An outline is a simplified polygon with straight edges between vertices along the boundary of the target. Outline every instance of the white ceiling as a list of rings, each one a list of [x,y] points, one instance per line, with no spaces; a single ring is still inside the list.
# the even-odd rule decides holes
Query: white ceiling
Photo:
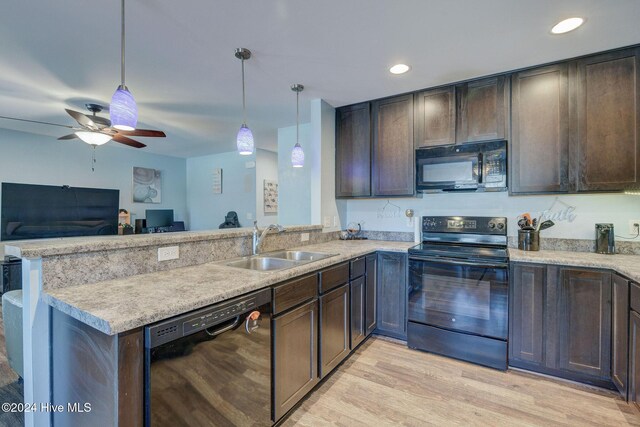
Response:
[[[164,129],[167,139],[139,139],[148,144],[147,151],[185,157],[233,150],[241,116],[240,62],[234,56],[235,47],[247,47],[255,54],[246,64],[248,120],[259,148],[276,150],[277,128],[295,124],[295,95],[289,88],[292,83],[303,83],[307,89],[301,94],[301,121],[309,121],[308,100],[321,97],[335,107],[465,79],[628,45],[640,43],[640,0],[186,0],[127,0],[127,84],[139,104],[139,127]],[[107,104],[119,81],[119,0],[24,0],[3,2],[0,18],[0,114],[73,125],[63,108],[81,109],[86,101]],[[588,20],[582,28],[563,36],[550,35],[549,30],[559,19],[580,15]],[[65,134],[64,128],[19,124],[0,119],[0,126],[56,137]],[[410,64],[413,70],[401,77],[388,74],[389,65],[399,62]]]

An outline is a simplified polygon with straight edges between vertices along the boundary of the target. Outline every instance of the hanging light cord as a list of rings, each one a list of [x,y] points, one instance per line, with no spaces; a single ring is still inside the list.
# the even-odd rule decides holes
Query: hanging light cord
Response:
[[[299,93],[301,92],[297,91],[296,92],[296,144],[299,144]]]
[[[243,125],[246,125],[246,117],[245,96],[245,73],[244,64],[245,60],[243,57],[241,61],[242,77],[242,94],[243,114]]]
[[[125,0],[122,0],[121,3],[121,85],[125,88]]]

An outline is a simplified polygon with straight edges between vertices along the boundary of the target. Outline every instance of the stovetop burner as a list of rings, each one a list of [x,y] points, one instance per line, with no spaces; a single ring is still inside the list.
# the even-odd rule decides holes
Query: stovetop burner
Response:
[[[462,259],[504,259],[508,258],[507,249],[507,220],[503,217],[490,217],[436,216],[428,217],[424,216],[422,220],[422,243],[415,246],[409,250],[409,254],[434,257],[442,257]]]

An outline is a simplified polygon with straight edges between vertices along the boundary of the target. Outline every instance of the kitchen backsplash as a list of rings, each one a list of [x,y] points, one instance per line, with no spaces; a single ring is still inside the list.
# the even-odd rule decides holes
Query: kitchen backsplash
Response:
[[[541,236],[540,243],[540,250],[552,250],[578,252],[595,252],[595,240],[583,239],[545,238]],[[640,242],[623,241],[617,240],[616,243],[616,254],[636,255],[640,255]],[[510,235],[508,244],[510,248],[517,248],[517,237],[511,236]]]
[[[381,230],[397,232],[413,232],[415,220],[422,216],[430,215],[501,216],[508,218],[508,235],[516,237],[517,231],[516,219],[518,215],[524,212],[530,212],[533,217],[547,210],[556,225],[542,233],[542,237],[550,238],[591,240],[595,238],[595,223],[613,223],[615,227],[615,235],[629,237],[629,220],[640,220],[640,196],[617,194],[594,194],[546,196],[510,196],[505,192],[498,193],[483,193],[427,194],[414,198],[349,200],[341,201],[342,209],[341,219],[343,224],[361,223],[363,230]],[[406,209],[413,209],[416,218],[412,221],[405,216]]]

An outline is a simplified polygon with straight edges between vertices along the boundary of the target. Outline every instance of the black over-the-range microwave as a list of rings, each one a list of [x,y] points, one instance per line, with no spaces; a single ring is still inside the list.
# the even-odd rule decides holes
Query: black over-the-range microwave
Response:
[[[495,140],[493,141],[471,143],[416,149],[416,191],[421,192],[464,191],[507,191],[507,140]]]

